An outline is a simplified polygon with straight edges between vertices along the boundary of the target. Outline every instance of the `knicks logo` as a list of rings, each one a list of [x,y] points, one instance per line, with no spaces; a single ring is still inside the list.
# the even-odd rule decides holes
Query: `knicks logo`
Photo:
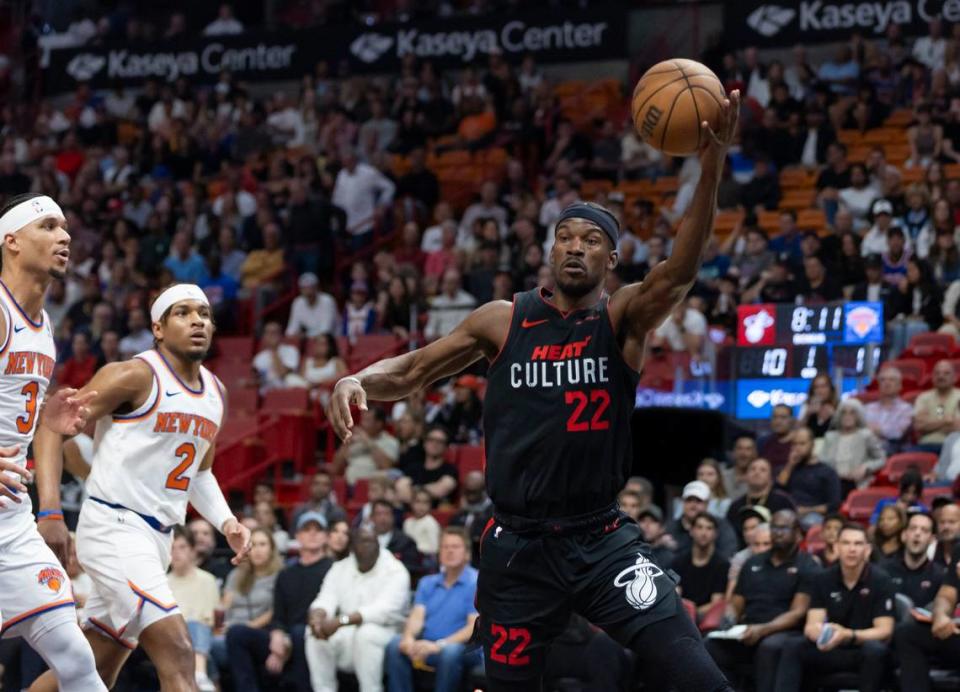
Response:
[[[64,574],[58,569],[48,567],[41,570],[38,574],[37,579],[38,583],[47,587],[54,593],[58,593],[65,582]]]
[[[635,609],[642,610],[650,607],[655,604],[658,594],[655,578],[664,575],[662,569],[653,563],[639,552],[636,563],[620,572],[613,581],[614,586],[625,589],[625,596],[628,603]]]

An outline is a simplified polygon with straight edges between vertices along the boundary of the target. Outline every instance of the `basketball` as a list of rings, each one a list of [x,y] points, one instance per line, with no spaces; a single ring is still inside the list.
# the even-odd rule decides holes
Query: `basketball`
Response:
[[[672,59],[655,64],[641,77],[633,92],[631,108],[634,124],[642,140],[658,150],[673,156],[686,156],[694,154],[699,148],[706,133],[701,131],[700,123],[706,120],[715,131],[718,127],[722,104],[726,94],[717,76],[706,66],[696,61],[685,59]]]

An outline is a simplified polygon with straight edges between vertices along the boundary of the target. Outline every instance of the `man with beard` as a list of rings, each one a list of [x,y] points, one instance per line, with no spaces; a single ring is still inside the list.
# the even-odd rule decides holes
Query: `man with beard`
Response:
[[[898,593],[908,596],[915,606],[925,607],[930,603],[942,583],[946,567],[929,559],[927,553],[930,546],[933,542],[935,523],[929,514],[917,511],[910,514],[908,522],[901,534],[903,549],[882,563],[883,568],[890,576]]]

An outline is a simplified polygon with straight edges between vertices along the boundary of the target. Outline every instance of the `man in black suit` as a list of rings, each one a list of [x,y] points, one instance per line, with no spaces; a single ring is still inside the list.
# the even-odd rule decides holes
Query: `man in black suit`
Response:
[[[876,254],[871,254],[865,260],[864,265],[866,280],[854,287],[851,299],[855,301],[867,301],[882,302],[884,306],[884,315],[890,315],[891,302],[894,298],[895,286],[891,283],[884,280],[883,275],[883,265],[882,258]]]
[[[385,500],[377,500],[373,502],[371,513],[371,520],[381,548],[387,550],[403,563],[412,576],[419,576],[422,571],[422,557],[418,550],[414,541],[401,530],[396,529],[393,504]]]

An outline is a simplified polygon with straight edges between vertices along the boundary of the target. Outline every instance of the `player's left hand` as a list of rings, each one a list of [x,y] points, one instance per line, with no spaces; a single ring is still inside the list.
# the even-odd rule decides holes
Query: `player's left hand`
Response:
[[[78,390],[70,388],[64,388],[57,391],[45,400],[40,421],[49,429],[63,435],[76,435],[86,426],[89,413],[87,406],[97,395],[97,391],[91,391],[78,397]]]
[[[222,530],[229,546],[236,554],[231,560],[232,565],[237,565],[245,559],[251,548],[251,533],[249,529],[234,518],[225,522]]]
[[[706,120],[701,123],[701,129],[705,131],[698,154],[700,159],[701,167],[704,172],[715,174],[719,173],[722,169],[726,153],[736,136],[741,99],[739,90],[735,90],[722,102],[717,131],[714,131]]]

